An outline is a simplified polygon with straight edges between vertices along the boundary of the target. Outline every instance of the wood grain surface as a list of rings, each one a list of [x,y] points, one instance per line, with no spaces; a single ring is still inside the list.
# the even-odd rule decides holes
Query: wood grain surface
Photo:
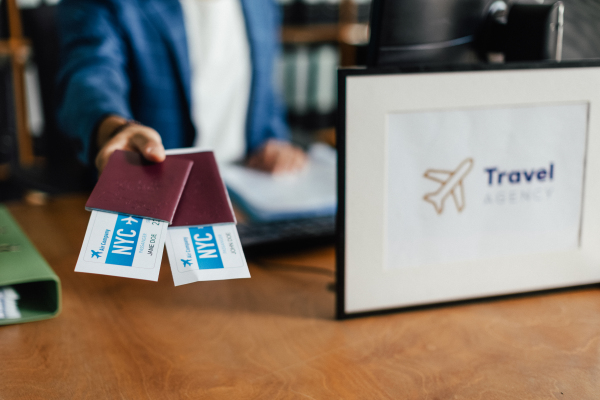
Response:
[[[252,279],[197,283],[174,288],[165,254],[158,283],[73,272],[90,214],[84,210],[84,196],[59,198],[42,207],[13,203],[8,208],[62,280],[63,312],[58,318],[40,322],[0,327],[0,399],[415,399],[600,399],[600,291],[597,287],[419,310],[340,322],[334,321],[334,294],[327,288],[333,281],[334,251],[330,248],[251,263]]]

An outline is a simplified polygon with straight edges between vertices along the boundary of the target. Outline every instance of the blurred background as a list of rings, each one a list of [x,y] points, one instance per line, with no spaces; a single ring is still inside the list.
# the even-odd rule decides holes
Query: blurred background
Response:
[[[95,172],[76,161],[74,145],[59,133],[56,125],[54,82],[59,59],[56,23],[56,5],[60,0],[17,0],[18,15],[8,6],[6,0],[0,1],[0,201],[25,198],[29,202],[43,202],[48,195],[89,191],[94,184]],[[292,129],[294,141],[303,146],[318,141],[334,145],[337,102],[337,67],[362,66],[366,63],[371,0],[277,0],[282,10],[283,22],[281,33],[283,51],[277,65],[276,79],[287,105],[289,125]],[[563,60],[600,58],[600,2],[596,0],[563,0],[565,11]],[[543,1],[523,0],[512,3],[543,3]],[[16,27],[8,22],[19,18],[21,26]]]

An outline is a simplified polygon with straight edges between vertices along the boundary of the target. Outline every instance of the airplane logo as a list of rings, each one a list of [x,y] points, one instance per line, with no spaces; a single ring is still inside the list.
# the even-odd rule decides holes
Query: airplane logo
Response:
[[[139,223],[137,222],[139,221],[134,218],[130,216],[126,218],[124,218],[120,221],[127,221],[126,224],[131,226],[132,222]]]
[[[432,180],[441,184],[439,189],[435,192],[429,193],[424,196],[424,200],[432,204],[438,214],[442,214],[445,201],[451,194],[458,212],[461,212],[465,206],[463,181],[472,169],[474,162],[472,158],[467,158],[460,163],[454,171],[450,171],[430,169],[423,174],[425,178]]]
[[[92,254],[92,256],[90,257],[95,258],[93,257],[100,258],[101,256],[100,251],[97,251],[91,250]]]
[[[180,260],[183,262],[183,266],[185,267],[187,266],[191,266],[191,261],[183,259]]]

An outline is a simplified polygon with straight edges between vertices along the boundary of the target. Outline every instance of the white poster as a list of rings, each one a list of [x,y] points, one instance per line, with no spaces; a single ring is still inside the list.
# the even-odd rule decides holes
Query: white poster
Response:
[[[405,269],[479,259],[569,250],[579,247],[587,127],[588,103],[486,109],[472,109],[389,114],[387,120],[387,178],[386,265],[388,269]]]

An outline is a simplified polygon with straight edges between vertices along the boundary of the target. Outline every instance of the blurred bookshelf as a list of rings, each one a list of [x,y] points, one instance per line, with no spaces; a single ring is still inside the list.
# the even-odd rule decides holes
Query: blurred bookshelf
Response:
[[[34,159],[32,144],[27,118],[25,86],[25,68],[30,52],[30,41],[24,38],[21,21],[16,0],[8,0],[0,4],[0,67],[1,81],[0,86],[3,92],[3,97],[9,95],[3,102],[4,107],[0,114],[0,121],[2,134],[0,138],[2,144],[0,152],[0,161],[3,171],[7,169],[6,165],[12,157],[18,157],[20,164],[31,165]],[[18,147],[12,142],[18,141]]]
[[[88,190],[92,181],[90,169],[82,166],[76,158],[74,147],[68,139],[59,133],[55,118],[55,79],[58,66],[58,31],[56,23],[56,6],[59,0],[0,0],[0,202],[20,198],[30,192],[61,193]]]
[[[281,35],[283,46],[283,53],[278,63],[276,78],[283,93],[288,112],[288,121],[296,139],[303,141],[317,140],[333,143],[337,104],[337,68],[341,66],[363,65],[364,52],[369,36],[368,24],[371,0],[277,0],[282,8],[283,24]]]

